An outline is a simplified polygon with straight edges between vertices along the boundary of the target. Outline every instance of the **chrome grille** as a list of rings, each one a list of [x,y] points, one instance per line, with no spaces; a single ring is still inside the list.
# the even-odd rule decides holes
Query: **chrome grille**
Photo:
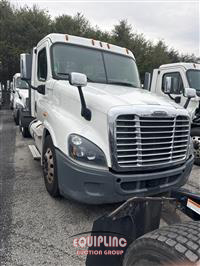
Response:
[[[167,116],[163,117],[141,116],[129,114],[125,114],[121,115],[118,115],[115,121],[114,132],[114,139],[115,137],[114,147],[116,155],[115,157],[117,162],[118,167],[123,168],[146,167],[151,166],[168,164],[181,161],[186,158],[190,131],[190,125],[189,118],[186,116],[179,115],[175,117],[171,117]]]

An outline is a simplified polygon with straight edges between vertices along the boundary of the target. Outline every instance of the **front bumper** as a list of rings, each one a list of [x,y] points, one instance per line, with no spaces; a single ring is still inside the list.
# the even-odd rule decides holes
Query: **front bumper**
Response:
[[[159,194],[183,186],[187,181],[191,171],[194,159],[193,155],[183,164],[172,169],[164,170],[157,172],[139,173],[141,174],[114,173],[108,170],[99,170],[90,168],[77,164],[67,157],[60,151],[56,148],[56,155],[58,176],[59,188],[61,194],[67,198],[71,198],[80,202],[91,204],[97,204],[121,202],[126,200],[131,197],[136,196],[146,196]]]

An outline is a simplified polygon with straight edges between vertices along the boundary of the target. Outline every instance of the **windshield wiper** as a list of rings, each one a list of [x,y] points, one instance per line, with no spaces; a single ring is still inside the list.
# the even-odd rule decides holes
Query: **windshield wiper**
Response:
[[[91,80],[91,79],[87,77],[87,81],[90,82],[95,83],[97,81]]]
[[[66,73],[59,72],[55,74],[59,75],[63,75],[68,76],[70,75],[67,73]]]
[[[138,88],[132,84],[132,83],[120,81],[110,81],[112,82],[108,82],[108,84],[121,85],[131,87]]]

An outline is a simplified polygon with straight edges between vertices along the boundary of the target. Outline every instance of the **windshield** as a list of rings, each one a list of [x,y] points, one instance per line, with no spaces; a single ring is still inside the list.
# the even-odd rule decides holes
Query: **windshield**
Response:
[[[60,79],[67,79],[70,72],[75,72],[84,73],[87,77],[89,82],[103,83],[112,84],[122,85],[136,87],[140,87],[140,81],[138,72],[136,64],[134,60],[130,57],[98,50],[73,45],[57,44],[53,46],[53,72],[56,77]]]
[[[23,79],[22,81],[20,77],[19,76],[16,80],[16,88],[23,89],[28,89],[28,85]]]
[[[188,70],[187,73],[188,82],[191,88],[193,88],[197,90],[198,94],[200,93],[200,70]]]

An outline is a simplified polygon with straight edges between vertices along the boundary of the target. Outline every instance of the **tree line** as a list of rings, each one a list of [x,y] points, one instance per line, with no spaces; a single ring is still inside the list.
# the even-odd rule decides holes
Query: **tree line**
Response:
[[[47,10],[40,9],[35,5],[31,8],[27,6],[17,8],[10,4],[10,2],[6,0],[0,0],[0,81],[4,82],[7,80],[11,80],[13,75],[17,72],[19,72],[19,57],[20,53],[30,52],[33,46],[46,35],[53,32],[60,33],[64,33],[95,39],[128,48],[134,53],[142,80],[145,72],[150,72],[155,68],[159,67],[161,64],[179,62],[196,62],[200,59],[194,56],[196,55],[181,54],[176,50],[167,46],[163,40],[161,40],[155,43],[145,38],[144,34],[138,34],[134,28],[125,20],[118,21],[118,24],[113,26],[113,30],[110,32],[101,30],[98,26],[92,26],[87,18],[78,12],[75,16],[66,15],[62,15],[52,19]]]

